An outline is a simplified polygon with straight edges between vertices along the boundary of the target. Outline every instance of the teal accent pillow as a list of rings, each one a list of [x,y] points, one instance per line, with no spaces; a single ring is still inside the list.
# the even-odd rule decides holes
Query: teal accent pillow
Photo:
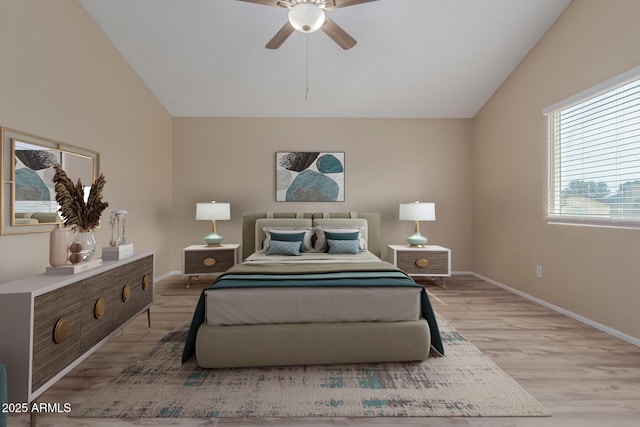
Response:
[[[334,249],[334,252],[331,251],[331,246],[328,241],[341,242],[341,241],[350,242],[355,242],[357,248],[359,244],[359,231],[340,232],[330,231],[326,231],[324,232],[327,244],[325,251],[329,253],[359,253],[359,248],[357,252],[351,252],[350,249],[353,244],[348,244],[340,245],[340,249]]]
[[[359,238],[359,233],[358,231],[354,232],[333,232],[325,231],[325,235],[327,239],[336,240],[356,240],[356,242]]]
[[[272,243],[274,241],[299,242],[299,247],[300,245],[299,251],[304,251],[304,242],[305,232],[295,233],[286,233],[270,232],[271,239]]]
[[[301,243],[297,241],[286,241],[274,240],[272,239],[270,243],[269,247],[267,251],[267,255],[277,255],[300,256],[301,254],[300,252],[301,248]]]
[[[360,252],[359,247],[359,240],[343,240],[327,239],[327,243],[329,248],[328,253],[333,254],[357,254]]]

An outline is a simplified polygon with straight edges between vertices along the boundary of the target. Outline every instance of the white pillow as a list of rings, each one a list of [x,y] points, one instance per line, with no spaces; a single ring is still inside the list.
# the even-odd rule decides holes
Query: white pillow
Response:
[[[307,218],[259,218],[255,220],[254,237],[254,251],[260,251],[264,249],[264,244],[267,237],[264,231],[264,227],[276,229],[309,228],[313,226],[311,219]]]
[[[288,234],[297,234],[303,232],[305,233],[303,240],[303,252],[310,252],[313,250],[312,245],[312,238],[314,231],[314,227],[264,227],[263,230],[266,236],[263,246],[262,250],[268,251],[270,245],[271,237],[271,232],[277,233]]]
[[[316,241],[312,252],[326,252],[328,249],[327,239],[326,238],[325,231],[329,232],[340,233],[349,233],[358,232],[359,236],[358,240],[359,242],[358,246],[360,251],[366,251],[366,241],[363,236],[364,232],[363,227],[328,227],[317,226],[315,229]]]

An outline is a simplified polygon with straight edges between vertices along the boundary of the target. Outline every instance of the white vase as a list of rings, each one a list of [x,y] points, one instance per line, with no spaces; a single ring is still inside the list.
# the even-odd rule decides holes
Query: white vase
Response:
[[[96,247],[96,242],[93,230],[77,230],[75,233],[69,246],[69,250],[71,253],[68,260],[73,264],[89,261],[93,257]]]
[[[51,231],[50,236],[49,258],[49,262],[52,267],[59,267],[67,264],[68,256],[68,231],[59,224],[59,226]]]

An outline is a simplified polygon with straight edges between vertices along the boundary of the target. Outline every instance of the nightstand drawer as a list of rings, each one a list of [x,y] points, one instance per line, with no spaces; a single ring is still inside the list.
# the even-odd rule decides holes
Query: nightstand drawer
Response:
[[[447,251],[419,251],[414,250],[410,251],[399,251],[397,255],[397,267],[409,274],[429,274],[427,275],[439,274],[448,275],[449,273],[448,267],[449,263]]]
[[[224,272],[235,264],[236,251],[232,248],[228,249],[220,249],[185,251],[184,256],[184,274],[198,274],[219,273]]]

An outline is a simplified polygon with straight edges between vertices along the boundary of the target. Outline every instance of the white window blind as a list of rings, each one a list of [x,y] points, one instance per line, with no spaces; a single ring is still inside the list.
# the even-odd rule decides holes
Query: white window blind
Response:
[[[549,178],[547,219],[551,222],[559,222],[640,227],[640,70],[636,69],[607,83],[604,90],[604,84],[545,110],[549,118]]]

